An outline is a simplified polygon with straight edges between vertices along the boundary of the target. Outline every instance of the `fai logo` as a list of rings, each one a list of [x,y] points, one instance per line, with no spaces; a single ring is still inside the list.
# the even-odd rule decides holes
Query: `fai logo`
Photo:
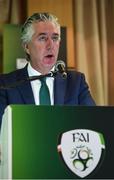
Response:
[[[66,165],[68,166],[70,170],[80,177],[83,178],[90,174],[96,168],[100,162],[102,158],[101,156],[102,156],[105,149],[105,145],[103,136],[102,134],[91,130],[81,129],[75,129],[77,130],[73,130],[63,133],[61,137],[61,141],[59,146],[58,147],[58,151],[60,151],[64,160]]]

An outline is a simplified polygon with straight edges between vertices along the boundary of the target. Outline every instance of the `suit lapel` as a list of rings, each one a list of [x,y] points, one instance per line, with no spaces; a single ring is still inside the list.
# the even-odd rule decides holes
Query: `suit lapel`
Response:
[[[55,78],[54,85],[54,104],[57,105],[63,105],[64,103],[65,97],[66,83],[66,79],[64,79],[61,77],[62,76],[58,74]]]
[[[17,86],[17,88],[20,93],[20,95],[21,95],[23,100],[25,104],[35,104],[33,93],[31,85],[29,81],[27,81],[21,84],[22,85]],[[18,81],[22,81],[20,80],[25,79],[28,77],[27,66],[20,71],[18,72],[21,72],[17,74],[17,77]]]
[[[25,104],[35,104],[35,103],[32,90],[30,83],[31,82],[27,82],[22,85],[18,87],[18,91],[19,90]]]

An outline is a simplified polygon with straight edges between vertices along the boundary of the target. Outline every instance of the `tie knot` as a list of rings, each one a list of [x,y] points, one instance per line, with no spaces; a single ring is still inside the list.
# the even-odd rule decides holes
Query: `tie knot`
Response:
[[[46,77],[43,77],[40,79],[41,83],[46,83]]]

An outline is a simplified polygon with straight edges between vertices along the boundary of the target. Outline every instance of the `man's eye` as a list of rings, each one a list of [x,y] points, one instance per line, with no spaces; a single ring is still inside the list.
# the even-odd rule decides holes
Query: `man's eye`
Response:
[[[60,39],[60,37],[58,36],[53,36],[52,39],[54,41],[59,41]]]
[[[39,35],[38,40],[42,42],[46,42],[47,41],[49,37],[45,36],[40,36]],[[56,42],[60,40],[60,37],[58,36],[53,36],[50,38],[54,41],[52,42]]]
[[[47,37],[45,36],[41,36],[37,39],[40,41],[46,41],[47,39]]]

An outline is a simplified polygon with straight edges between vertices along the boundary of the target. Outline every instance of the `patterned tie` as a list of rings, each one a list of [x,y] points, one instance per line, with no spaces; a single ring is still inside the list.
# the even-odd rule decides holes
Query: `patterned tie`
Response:
[[[40,79],[41,83],[41,86],[39,94],[40,105],[51,105],[50,96],[48,87],[46,83],[46,77],[44,77]]]

